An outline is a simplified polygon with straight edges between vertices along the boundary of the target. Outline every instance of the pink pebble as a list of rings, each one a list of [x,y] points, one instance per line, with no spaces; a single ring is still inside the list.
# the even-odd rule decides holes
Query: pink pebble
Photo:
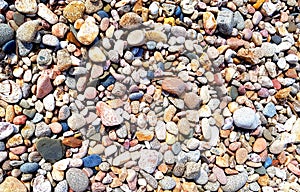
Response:
[[[56,122],[49,124],[49,126],[51,130],[54,134],[57,134],[61,132],[62,131],[62,127],[60,123]]]

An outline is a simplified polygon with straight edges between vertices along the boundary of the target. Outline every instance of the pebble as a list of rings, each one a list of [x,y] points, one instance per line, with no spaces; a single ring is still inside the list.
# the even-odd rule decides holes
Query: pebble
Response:
[[[95,20],[91,17],[88,17],[85,21],[80,28],[80,29],[77,34],[77,38],[79,42],[85,45],[89,45],[94,42],[99,33],[99,27],[95,24]]]
[[[141,18],[138,14],[131,12],[127,13],[126,13],[121,17],[119,22],[120,26],[126,29],[133,29],[139,27],[142,22],[142,16]]]
[[[140,151],[140,158],[138,162],[139,167],[143,170],[150,174],[152,174],[155,170],[158,164],[159,160],[159,153],[157,151],[153,150],[150,150],[144,149]]]
[[[33,173],[37,171],[39,167],[40,166],[36,163],[35,162],[31,163],[27,162],[29,163],[25,163],[21,165],[20,170],[22,173]]]
[[[83,161],[83,166],[86,167],[94,167],[99,165],[102,161],[101,157],[99,155],[93,154],[91,155],[86,157],[82,159]]]
[[[228,176],[227,177],[227,181],[226,185],[220,187],[224,190],[222,191],[226,192],[237,191],[243,187],[246,183],[248,178],[248,174],[245,172],[243,172],[236,175]]]
[[[159,185],[161,186],[163,190],[171,190],[176,186],[176,182],[172,177],[166,176],[161,180],[159,181]]]
[[[263,114],[268,117],[272,117],[277,113],[276,110],[275,105],[271,102],[267,104],[263,110]]]
[[[36,145],[37,151],[41,154],[44,159],[50,162],[54,162],[58,160],[62,159],[63,155],[63,147],[60,140],[52,139],[44,137],[37,140]]]
[[[186,86],[184,82],[180,79],[176,78],[167,78],[163,80],[162,85],[162,89],[167,92],[178,96],[181,96],[184,92],[186,88]]]
[[[252,109],[248,107],[243,107],[241,108],[236,110],[233,114],[233,118],[235,125],[241,128],[248,129],[256,129],[259,124],[260,126],[260,122],[258,117]]]
[[[4,181],[0,184],[0,191],[12,191],[27,192],[27,188],[26,187],[21,181],[14,177],[10,176],[6,177]]]
[[[5,122],[0,122],[0,140],[3,140],[10,136],[15,130],[16,129],[14,125],[14,124],[9,123]]]
[[[230,35],[232,33],[234,21],[233,18],[233,12],[227,9],[226,9],[219,11],[218,14],[216,21],[217,21],[218,30],[222,33],[226,35]]]
[[[66,180],[70,188],[74,191],[82,192],[86,190],[87,189],[89,184],[89,180],[87,176],[86,175],[83,171],[77,168],[70,168],[66,173]]]
[[[31,20],[33,21],[28,21],[24,23],[17,29],[16,34],[16,38],[23,42],[28,43],[34,42],[33,41],[37,33],[39,25],[40,25],[40,21],[36,20]]]
[[[4,44],[13,39],[14,35],[14,31],[13,30],[9,25],[2,23],[0,23],[0,32],[1,30],[0,39],[0,46],[4,45]]]
[[[69,22],[73,23],[78,19],[82,18],[85,10],[85,4],[83,2],[79,1],[72,1],[65,7],[63,11],[63,15]]]
[[[52,24],[52,25],[57,23],[58,21],[58,16],[51,11],[45,4],[41,3],[39,3],[38,6],[38,10],[37,15],[38,15],[42,18],[46,20],[48,23]]]
[[[128,44],[131,46],[139,46],[144,44],[145,42],[145,34],[143,30],[135,30],[133,31],[132,31],[128,34],[127,39]]]
[[[260,138],[256,139],[256,140],[253,145],[253,151],[257,153],[259,153],[266,149],[267,145],[267,143],[265,139],[263,138]]]
[[[71,129],[75,131],[80,129],[81,128],[85,125],[86,125],[86,121],[83,115],[81,115],[83,114],[73,113],[67,120],[68,125]]]
[[[106,126],[111,126],[120,125],[123,121],[122,117],[121,117],[112,109],[105,103],[103,102],[98,102],[96,106],[97,113],[100,117],[102,121],[102,123]]]
[[[15,8],[20,12],[26,14],[34,14],[36,13],[38,8],[37,3],[35,0],[17,0],[15,3]]]

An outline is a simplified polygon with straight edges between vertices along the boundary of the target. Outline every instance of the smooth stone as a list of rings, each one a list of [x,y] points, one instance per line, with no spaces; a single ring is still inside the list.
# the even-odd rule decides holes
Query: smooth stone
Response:
[[[106,56],[100,48],[101,47],[94,46],[93,47],[89,49],[88,54],[88,55],[92,62],[99,63],[106,61]]]
[[[159,185],[161,186],[163,190],[171,190],[176,186],[176,182],[175,181],[172,177],[168,176],[164,176],[164,178],[159,181]]]
[[[155,170],[158,165],[159,159],[159,152],[153,150],[144,149],[140,151],[140,158],[138,162],[138,166],[143,170],[150,174],[152,174]]]
[[[56,47],[60,46],[59,45],[59,40],[56,36],[49,34],[47,34],[43,36],[42,39],[42,43],[47,46]]]
[[[217,25],[220,32],[226,35],[230,35],[232,33],[234,21],[233,18],[233,12],[228,9],[225,9],[218,12],[217,20]]]
[[[48,111],[53,111],[55,108],[55,100],[53,94],[50,94],[46,96],[43,100],[44,108]]]
[[[37,15],[41,16],[40,17],[44,19],[49,23],[53,25],[57,23],[58,21],[58,16],[54,13],[43,3],[39,3],[38,6],[38,10]]]
[[[98,166],[102,161],[101,157],[100,156],[96,154],[91,154],[93,155],[90,155],[82,159],[83,161],[83,166],[86,167],[92,167],[90,168]]]
[[[37,64],[40,65],[51,65],[52,61],[52,58],[51,51],[47,49],[41,49],[38,54],[37,57]]]
[[[15,125],[7,122],[0,122],[0,140],[6,139],[8,137],[15,131],[16,127],[14,126]]]
[[[67,123],[68,121],[68,126],[73,130],[75,131],[78,130],[83,127],[86,123],[86,121],[83,115],[78,113],[74,113],[68,118]]]
[[[114,126],[119,125],[123,122],[123,118],[112,109],[105,103],[101,101],[97,103],[96,108],[97,113],[100,117],[102,121],[102,124],[106,126]]]
[[[71,1],[63,10],[63,15],[69,22],[73,23],[78,19],[82,18],[85,10],[85,4],[83,2],[79,1]]]
[[[248,107],[243,107],[241,108],[236,110],[233,114],[233,118],[235,125],[241,128],[248,129],[256,129],[260,123],[259,118],[254,111],[254,110]]]
[[[127,41],[130,46],[140,46],[144,44],[145,42],[145,34],[143,30],[134,30],[129,33],[127,37]]]
[[[32,173],[36,172],[39,168],[39,167],[38,163],[34,162],[33,163],[27,162],[29,163],[25,163],[21,165],[20,170],[22,173]]]
[[[263,114],[268,117],[272,117],[277,113],[276,110],[275,105],[271,102],[270,102],[264,107],[263,112]]]
[[[140,26],[142,22],[142,16],[141,18],[138,14],[131,12],[127,12],[129,13],[126,13],[121,17],[119,22],[120,26],[126,29],[131,29],[136,28]]]
[[[163,80],[162,85],[162,89],[167,92],[178,96],[181,96],[184,92],[186,88],[186,86],[184,82],[181,79],[177,78],[167,78]]]
[[[220,187],[222,188],[224,192],[228,192],[237,191],[245,185],[247,181],[248,177],[248,176],[247,172],[243,172],[236,175],[228,176],[227,177],[227,181],[226,185]]]
[[[27,14],[34,14],[36,13],[38,8],[36,0],[16,0],[15,3],[15,7],[19,12]]]
[[[98,35],[99,33],[99,28],[95,23],[95,22],[94,18],[90,17],[88,17],[85,21],[80,28],[80,29],[77,34],[77,40],[81,43],[85,45],[89,45],[92,44]]]
[[[37,150],[42,156],[45,160],[51,162],[55,162],[63,158],[64,152],[64,150],[62,144],[60,140],[43,137],[37,140],[36,145]]]
[[[52,87],[51,81],[48,75],[42,75],[38,78],[37,83],[36,97],[40,99],[45,97],[47,95],[53,90],[53,85]]]
[[[36,20],[31,20],[33,21],[28,21],[24,23],[17,29],[16,34],[16,38],[23,42],[29,43],[33,42],[37,33],[38,29],[38,28],[40,25],[40,21]]]
[[[89,180],[85,173],[80,169],[76,168],[70,168],[66,173],[66,180],[68,183],[70,188],[74,191],[78,192],[82,192],[86,190],[89,184]]]
[[[26,187],[21,181],[14,177],[10,176],[9,176],[7,177],[6,177],[4,181],[0,184],[0,191],[7,192],[11,192],[9,191],[13,192],[15,191],[22,192],[26,192],[28,191]]]

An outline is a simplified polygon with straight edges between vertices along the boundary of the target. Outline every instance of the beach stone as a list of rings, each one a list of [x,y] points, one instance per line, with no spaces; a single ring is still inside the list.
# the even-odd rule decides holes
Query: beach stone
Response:
[[[41,49],[38,54],[37,59],[37,64],[40,65],[51,65],[52,63],[52,58],[51,51],[47,49]]]
[[[85,21],[80,28],[80,29],[77,34],[77,40],[81,43],[85,45],[89,45],[94,42],[99,33],[99,28],[95,23],[95,22],[94,18],[90,17],[88,17]]]
[[[206,33],[210,35],[212,35],[215,31],[217,28],[217,22],[215,18],[213,13],[209,12],[204,12],[203,15],[203,25]]]
[[[36,145],[37,150],[42,156],[46,161],[53,162],[60,160],[63,156],[64,154],[64,150],[60,140],[47,138],[48,137],[44,137],[37,140]]]
[[[37,171],[39,167],[38,163],[34,162],[32,163],[28,162],[23,164],[22,164],[20,168],[20,171],[23,173],[33,173]]]
[[[55,107],[55,100],[53,94],[50,94],[46,96],[43,100],[44,108],[49,111],[53,111]]]
[[[283,151],[285,146],[284,142],[283,142],[279,140],[275,140],[270,146],[269,149],[272,154],[279,154]]]
[[[83,161],[83,166],[86,167],[92,167],[90,168],[98,166],[102,161],[101,157],[100,156],[96,154],[91,154],[93,155],[90,155],[82,159]]]
[[[58,47],[59,45],[59,39],[55,36],[51,34],[47,34],[43,36],[42,39],[42,43],[47,46],[54,47]]]
[[[0,140],[6,139],[8,137],[13,133],[16,128],[15,128],[14,124],[13,124],[6,122],[0,122]]]
[[[100,0],[96,1],[92,0],[87,0],[86,2],[85,0],[85,4],[86,10],[84,11],[88,14],[90,14],[95,13],[103,8],[103,2]]]
[[[22,192],[27,192],[27,188],[26,187],[21,181],[14,177],[10,176],[6,177],[4,181],[0,184],[0,191],[7,192],[11,191],[11,192],[15,191]]]
[[[244,164],[248,158],[248,153],[247,149],[243,148],[239,148],[236,152],[235,156],[236,160],[237,163],[240,164]]]
[[[92,62],[99,63],[106,61],[106,56],[100,48],[96,46],[93,46],[93,47],[89,49],[88,54],[88,55]]]
[[[82,18],[85,10],[85,4],[83,2],[79,1],[72,1],[65,7],[63,11],[63,15],[69,22],[73,23],[78,19]]]
[[[38,29],[38,28],[40,25],[40,21],[36,20],[31,20],[33,21],[28,21],[24,23],[17,29],[16,34],[16,38],[23,42],[29,43],[33,42],[34,39],[37,33]]]
[[[151,174],[153,173],[158,165],[159,159],[159,152],[152,150],[144,149],[140,151],[140,158],[138,162],[139,167],[148,173]]]
[[[166,43],[168,39],[166,33],[165,33],[161,31],[152,30],[148,30],[145,32],[145,36],[149,43],[151,41],[157,42],[161,42]]]
[[[276,110],[275,105],[271,102],[269,102],[265,107],[263,110],[263,114],[268,117],[272,117],[276,114]]]
[[[120,26],[126,29],[131,29],[139,27],[142,22],[142,16],[141,18],[138,14],[131,12],[127,12],[129,13],[126,13],[121,17],[119,22]]]
[[[85,175],[83,171],[77,168],[70,168],[66,173],[66,180],[70,188],[74,191],[78,192],[82,192],[86,190],[89,184],[89,180],[87,176]]]
[[[236,175],[228,176],[227,177],[227,181],[226,185],[220,187],[222,188],[224,192],[228,192],[237,191],[245,185],[247,181],[248,177],[248,176],[247,172],[243,172]]]
[[[230,35],[232,32],[234,23],[233,16],[233,12],[228,9],[225,9],[218,12],[217,21],[218,30],[222,33],[226,35]]]
[[[69,27],[64,23],[57,23],[53,25],[52,28],[51,33],[52,31],[52,35],[56,36],[58,38],[64,38],[65,36],[65,35],[69,29]]]
[[[123,122],[123,118],[112,109],[105,103],[101,101],[97,103],[96,107],[96,111],[98,115],[99,115],[102,121],[103,125],[108,126],[112,126],[119,125]]]
[[[54,192],[64,192],[68,191],[68,184],[66,180],[65,180],[58,182],[54,189]]]
[[[194,109],[199,107],[201,100],[199,96],[195,93],[191,92],[187,93],[184,96],[184,102],[186,106],[190,109]]]
[[[131,154],[127,151],[123,153],[122,153],[114,158],[112,164],[114,166],[120,166],[126,163],[131,160]]]
[[[46,20],[48,23],[52,24],[52,25],[57,23],[58,21],[58,16],[54,13],[43,3],[39,3],[38,6],[38,10],[37,15],[38,15],[42,18]]]
[[[164,178],[159,181],[159,185],[161,186],[163,190],[171,190],[176,186],[176,182],[173,178],[168,176],[164,176]]]
[[[248,107],[243,107],[241,108],[236,110],[233,114],[233,120],[236,126],[241,127],[239,128],[250,129],[256,129],[258,125],[260,125],[259,117],[255,114],[254,110]]]
[[[9,25],[2,23],[0,23],[0,32],[1,30],[0,39],[0,46],[1,46],[13,39],[14,35],[14,31]]]
[[[145,34],[143,30],[135,30],[133,31],[132,31],[128,34],[127,39],[128,44],[131,46],[139,46],[144,44],[145,42]]]
[[[181,96],[184,92],[186,88],[186,86],[184,82],[181,79],[177,78],[167,78],[163,80],[162,85],[162,89],[167,92],[178,96]]]
[[[259,153],[266,149],[267,145],[267,143],[265,139],[263,138],[258,138],[254,143],[252,149],[253,147],[253,151]]]
[[[36,94],[37,98],[43,98],[53,90],[53,85],[52,87],[51,81],[48,75],[41,75],[38,79],[37,83],[37,87]]]
[[[187,179],[195,179],[199,177],[200,173],[201,164],[200,163],[192,162],[187,162],[185,165],[185,170],[183,178],[184,176]]]
[[[149,174],[143,170],[141,170],[140,172],[142,176],[143,177],[144,177],[148,184],[154,189],[156,189],[158,187],[158,183],[156,179],[150,174]]]
[[[86,125],[86,121],[83,115],[78,113],[74,113],[68,118],[67,123],[68,121],[68,126],[73,130],[75,131],[80,129],[81,128],[85,125]]]
[[[38,8],[36,0],[16,0],[15,2],[15,6],[18,11],[22,13],[29,14],[34,14],[36,13]]]

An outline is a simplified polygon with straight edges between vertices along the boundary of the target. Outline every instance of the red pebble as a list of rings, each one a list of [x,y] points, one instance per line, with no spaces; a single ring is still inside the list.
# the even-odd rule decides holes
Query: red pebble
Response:
[[[21,125],[25,124],[26,120],[27,120],[27,116],[23,115],[18,115],[20,116],[16,116],[13,121],[14,124],[17,125]]]

